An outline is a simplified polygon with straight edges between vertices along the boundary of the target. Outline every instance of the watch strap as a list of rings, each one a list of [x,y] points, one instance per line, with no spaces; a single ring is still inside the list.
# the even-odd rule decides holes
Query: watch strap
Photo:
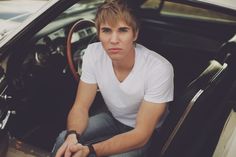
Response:
[[[72,134],[75,134],[76,136],[77,141],[79,142],[80,135],[77,131],[73,130],[68,130],[66,133],[65,137],[65,141],[67,137]]]
[[[87,145],[89,149],[89,152],[88,157],[97,157],[95,150],[92,144],[88,144],[90,145]]]

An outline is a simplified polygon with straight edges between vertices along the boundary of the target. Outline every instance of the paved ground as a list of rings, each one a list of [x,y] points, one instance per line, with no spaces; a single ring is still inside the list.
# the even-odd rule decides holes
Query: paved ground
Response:
[[[27,144],[15,139],[11,139],[10,146],[9,151],[8,149],[7,157],[47,157],[51,156],[48,154],[50,153],[45,151],[28,144]]]

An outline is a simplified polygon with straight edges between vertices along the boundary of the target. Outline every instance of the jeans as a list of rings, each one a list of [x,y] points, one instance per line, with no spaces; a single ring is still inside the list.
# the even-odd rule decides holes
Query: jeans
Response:
[[[87,128],[81,136],[80,139],[80,143],[85,144],[91,144],[99,142],[99,141],[103,141],[116,135],[119,134],[126,132],[134,128],[132,128],[121,123],[114,118],[111,114],[107,113],[101,113],[96,115],[89,118],[89,122]],[[147,150],[150,145],[150,141],[143,147],[138,149],[123,153],[115,155],[111,155],[110,157],[143,157],[147,156]],[[54,157],[57,151],[62,144],[63,144],[66,131],[62,131],[58,137],[52,151],[52,157]]]

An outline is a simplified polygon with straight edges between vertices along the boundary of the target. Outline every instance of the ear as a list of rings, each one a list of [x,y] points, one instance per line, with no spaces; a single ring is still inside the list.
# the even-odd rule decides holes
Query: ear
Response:
[[[138,37],[139,31],[140,30],[137,30],[134,35],[134,40],[132,41],[136,41]]]

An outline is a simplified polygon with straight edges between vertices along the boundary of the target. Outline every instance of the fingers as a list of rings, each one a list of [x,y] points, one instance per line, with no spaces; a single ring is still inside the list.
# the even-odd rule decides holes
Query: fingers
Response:
[[[79,151],[81,148],[82,150],[82,145],[80,144],[70,144],[64,143],[58,150],[55,157],[71,157],[72,154]]]
[[[70,147],[70,151],[74,153],[73,154],[72,157],[87,157],[88,153],[86,150],[86,147],[88,146],[84,146],[80,144],[75,144],[77,145],[74,145]]]
[[[83,149],[84,146],[83,145],[78,143],[79,144],[70,144],[64,143],[58,150],[55,157],[75,157],[73,156],[78,157],[76,156],[80,157],[80,156],[82,157],[83,153],[82,149]]]
[[[75,153],[71,156],[74,157],[84,157],[83,152],[81,151],[79,151]]]
[[[55,157],[71,157],[72,153],[70,152],[69,147],[76,144],[78,142],[76,138],[77,137],[72,136],[68,136],[68,138],[66,140],[58,150]]]
[[[64,154],[66,150],[67,146],[67,145],[65,142],[58,150],[55,157],[63,157]]]
[[[69,148],[71,147],[69,146],[68,146],[65,152],[64,157],[71,157],[72,153],[71,153]]]
[[[70,146],[70,148],[69,148],[72,153],[78,152],[78,151],[83,149],[83,145],[79,143],[78,144]]]
[[[80,151],[80,150],[82,147],[82,145],[78,143],[79,144],[68,144],[65,152],[64,157],[71,157],[73,153],[77,153],[76,152]]]

